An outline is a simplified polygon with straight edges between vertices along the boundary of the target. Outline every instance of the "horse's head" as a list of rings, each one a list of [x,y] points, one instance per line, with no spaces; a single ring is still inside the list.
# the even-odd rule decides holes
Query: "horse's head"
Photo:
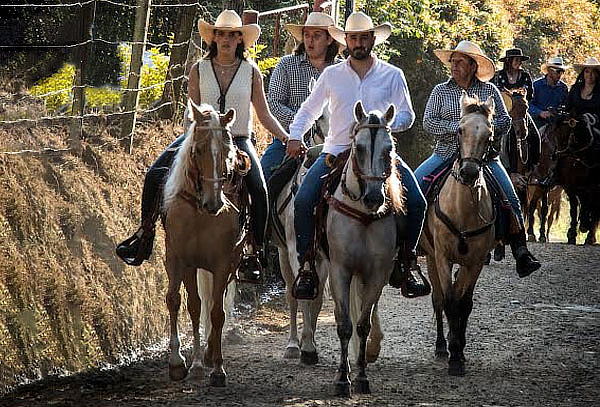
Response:
[[[217,214],[224,207],[225,203],[223,188],[224,183],[229,179],[234,169],[236,156],[235,149],[229,127],[235,120],[235,110],[231,109],[226,114],[219,114],[209,105],[196,106],[192,104],[192,112],[194,122],[190,130],[192,134],[188,135],[191,139],[190,153],[191,167],[197,169],[196,190],[201,192],[199,197],[202,209],[212,214]]]
[[[395,107],[391,104],[384,114],[376,110],[366,114],[360,101],[355,104],[354,114],[356,122],[352,133],[351,162],[354,175],[357,177],[361,192],[360,196],[364,205],[371,211],[376,211],[386,203],[386,197],[388,198],[396,210],[401,210],[401,190],[395,166],[395,150],[390,127],[395,115]]]
[[[458,133],[459,139],[459,166],[458,173],[459,181],[468,185],[473,185],[478,178],[481,169],[483,165],[483,159],[493,136],[492,118],[494,113],[495,106],[493,98],[490,96],[485,102],[481,102],[477,95],[469,97],[464,90],[460,100],[461,108],[461,116]]]

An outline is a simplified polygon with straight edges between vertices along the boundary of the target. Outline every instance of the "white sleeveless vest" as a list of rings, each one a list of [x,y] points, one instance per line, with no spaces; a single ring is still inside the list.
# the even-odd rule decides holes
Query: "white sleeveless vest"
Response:
[[[252,83],[253,75],[253,66],[247,61],[243,60],[233,78],[224,96],[225,100],[225,109],[220,113],[224,113],[231,108],[235,109],[236,113],[236,119],[231,128],[233,137],[249,137],[253,129],[253,116],[251,112]],[[206,103],[212,105],[216,110],[220,110],[220,105],[219,101],[221,96],[220,88],[211,61],[207,59],[203,59],[198,62],[199,79],[200,99],[201,103]]]

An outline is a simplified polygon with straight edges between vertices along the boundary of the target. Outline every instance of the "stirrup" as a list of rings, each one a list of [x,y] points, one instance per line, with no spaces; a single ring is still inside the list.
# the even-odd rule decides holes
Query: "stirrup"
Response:
[[[249,255],[245,254],[242,258],[239,266],[237,272],[237,280],[240,282],[247,283],[258,284],[263,282],[263,268],[257,255]]]
[[[414,298],[422,296],[428,296],[431,292],[431,285],[423,274],[419,266],[417,265],[412,269],[407,266],[404,272],[406,275],[402,282],[400,287],[401,293],[404,297],[409,298]],[[416,271],[422,281],[422,284],[417,281],[412,273],[412,270]]]
[[[319,277],[315,270],[311,269],[313,268],[306,269],[302,267],[293,283],[292,290],[292,296],[299,300],[313,300],[317,298],[319,293]]]

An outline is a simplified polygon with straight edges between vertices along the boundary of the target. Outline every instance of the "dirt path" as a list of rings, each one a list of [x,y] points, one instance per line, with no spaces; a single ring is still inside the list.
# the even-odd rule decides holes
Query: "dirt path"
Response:
[[[316,367],[305,367],[281,357],[286,341],[286,320],[281,299],[264,307],[256,317],[241,320],[225,346],[225,354],[228,388],[209,388],[205,379],[174,382],[168,381],[166,355],[161,351],[146,359],[121,368],[47,380],[18,389],[0,400],[0,406],[265,406],[401,406],[596,406],[600,397],[600,286],[598,282],[600,247],[575,247],[562,244],[534,245],[533,250],[544,263],[543,269],[525,280],[518,279],[511,259],[486,267],[475,292],[475,303],[467,334],[467,375],[460,378],[447,376],[445,363],[436,362],[433,357],[434,326],[429,298],[407,300],[390,288],[386,288],[380,308],[386,335],[381,358],[368,369],[373,395],[355,396],[348,400],[334,397],[331,384],[337,364],[338,343],[330,300],[320,320],[319,332],[320,362]]]

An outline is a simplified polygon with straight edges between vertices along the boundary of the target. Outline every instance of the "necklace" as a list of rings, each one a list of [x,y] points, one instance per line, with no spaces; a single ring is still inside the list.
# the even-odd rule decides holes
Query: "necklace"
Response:
[[[233,63],[227,64],[222,64],[217,61],[214,59],[212,60],[216,63],[215,64],[219,66],[220,74],[222,75],[226,74],[224,73],[233,67],[234,67],[238,64],[238,60],[237,59],[232,62]]]

